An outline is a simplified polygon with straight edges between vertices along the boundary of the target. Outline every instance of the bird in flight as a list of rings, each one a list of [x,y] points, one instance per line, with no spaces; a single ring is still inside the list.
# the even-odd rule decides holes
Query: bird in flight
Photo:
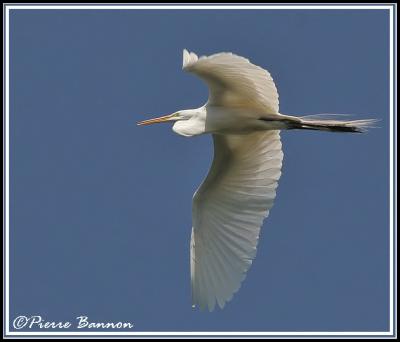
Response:
[[[281,171],[283,156],[279,130],[303,129],[336,132],[362,132],[372,124],[374,120],[356,120],[348,121],[330,120],[314,116],[298,117],[280,114],[277,88],[269,72],[262,68],[253,64],[247,59],[231,53],[220,53],[199,58],[196,54],[183,50],[183,70],[195,74],[209,86],[209,98],[205,105],[197,109],[181,110],[169,115],[138,122],[138,126],[166,122],[174,122],[173,131],[180,135],[190,137],[208,133],[212,134],[214,146],[214,158],[207,176],[193,196],[192,215],[192,229],[190,245],[190,257],[192,305],[213,311],[217,303],[221,310],[238,290],[255,256],[261,227],[273,204]]]

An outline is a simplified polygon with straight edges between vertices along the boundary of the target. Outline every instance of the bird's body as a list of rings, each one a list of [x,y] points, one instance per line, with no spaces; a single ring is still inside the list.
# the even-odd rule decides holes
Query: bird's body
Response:
[[[177,133],[184,136],[192,136],[209,133],[222,134],[246,134],[257,131],[261,131],[275,129],[283,129],[288,128],[284,118],[288,116],[272,114],[262,113],[262,111],[252,111],[247,109],[237,108],[228,108],[211,105],[206,105],[200,108],[191,110],[191,113],[197,113],[190,123],[189,122],[177,121],[172,128]]]
[[[206,178],[193,196],[193,224],[191,240],[191,279],[193,304],[213,311],[216,303],[222,308],[238,289],[255,256],[258,239],[263,220],[267,217],[272,206],[281,172],[283,155],[280,137],[280,129],[305,129],[344,132],[360,132],[371,124],[374,120],[364,120],[342,121],[284,115],[279,113],[278,93],[271,76],[267,71],[251,63],[245,58],[229,53],[221,53],[206,57],[199,57],[184,50],[183,61],[183,69],[196,75],[206,82],[210,90],[209,99],[205,105],[196,109],[184,110],[162,117],[143,121],[138,124],[143,125],[161,122],[174,121],[173,130],[178,134],[189,137],[208,133],[213,135],[214,147],[214,160]]]

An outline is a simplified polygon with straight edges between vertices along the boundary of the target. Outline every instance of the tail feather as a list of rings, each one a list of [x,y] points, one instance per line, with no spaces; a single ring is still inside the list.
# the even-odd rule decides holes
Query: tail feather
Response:
[[[334,132],[346,132],[361,133],[365,132],[370,128],[376,127],[373,125],[379,120],[373,119],[351,120],[347,121],[333,120],[310,119],[308,115],[308,117],[296,118],[296,120],[289,120],[289,128],[294,129],[301,129],[320,130]]]

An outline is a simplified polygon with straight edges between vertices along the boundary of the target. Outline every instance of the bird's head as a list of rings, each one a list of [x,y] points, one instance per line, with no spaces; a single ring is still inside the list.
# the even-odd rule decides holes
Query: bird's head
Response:
[[[205,123],[205,113],[203,109],[199,108],[200,109],[181,110],[171,114],[142,121],[138,122],[137,125],[148,125],[158,123],[174,121],[173,130],[175,133],[185,136],[189,136],[198,135],[204,133]]]

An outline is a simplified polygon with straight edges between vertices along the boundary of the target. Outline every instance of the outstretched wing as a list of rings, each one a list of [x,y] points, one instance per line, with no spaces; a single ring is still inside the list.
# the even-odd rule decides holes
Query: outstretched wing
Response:
[[[183,70],[194,73],[206,82],[209,88],[209,99],[208,103],[211,105],[237,108],[238,107],[259,110],[263,113],[272,114],[278,114],[279,108],[278,92],[271,76],[269,72],[254,64],[250,63],[248,59],[229,53],[219,53],[207,57],[205,56],[199,58],[196,54],[183,50]]]
[[[208,175],[200,187],[196,192],[193,199],[193,224],[191,242],[191,271],[192,303],[203,308],[207,307],[211,312],[214,308],[216,301],[221,309],[239,288],[242,281],[255,256],[257,243],[263,219],[267,217],[274,200],[278,181],[280,177],[283,156],[279,131],[272,130],[244,135],[213,135],[214,143],[214,159]]]

